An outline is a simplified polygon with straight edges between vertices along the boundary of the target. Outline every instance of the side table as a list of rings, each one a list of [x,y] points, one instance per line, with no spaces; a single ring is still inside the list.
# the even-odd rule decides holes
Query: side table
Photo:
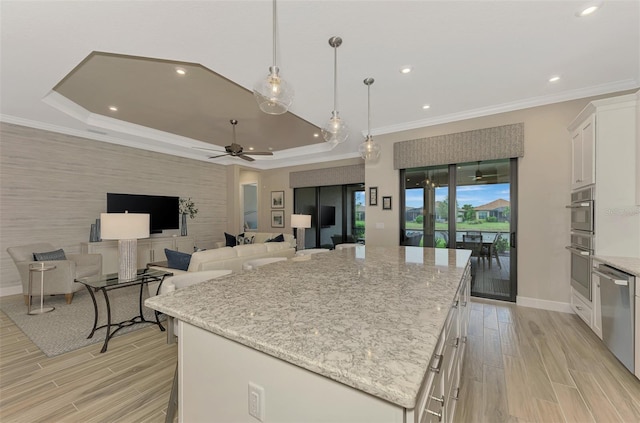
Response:
[[[42,263],[31,264],[29,267],[29,275],[28,296],[29,294],[28,303],[28,315],[36,315],[46,313],[55,310],[55,307],[43,307],[44,293],[44,272],[56,269],[55,265],[48,264],[41,262]],[[41,284],[40,297],[40,308],[35,310],[31,310],[32,294],[32,284],[33,274],[36,272],[40,273]]]

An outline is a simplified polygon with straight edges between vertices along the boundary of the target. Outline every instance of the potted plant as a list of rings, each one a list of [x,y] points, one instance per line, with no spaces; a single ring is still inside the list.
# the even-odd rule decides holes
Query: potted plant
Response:
[[[186,218],[188,214],[191,219],[194,219],[198,212],[198,210],[190,197],[188,199],[180,198],[179,203],[179,212],[182,217],[181,232],[181,236],[187,236],[187,222]]]

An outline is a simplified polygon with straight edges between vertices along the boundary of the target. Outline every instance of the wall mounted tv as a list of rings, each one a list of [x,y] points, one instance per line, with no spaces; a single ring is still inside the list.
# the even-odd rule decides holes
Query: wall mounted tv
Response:
[[[133,213],[146,213],[150,214],[150,233],[160,233],[166,229],[179,229],[179,197],[128,194],[112,193],[107,193],[107,213],[122,213],[126,211]]]
[[[321,222],[321,227],[329,227],[335,225],[335,206],[326,206],[322,205],[320,209],[321,214],[320,218]]]

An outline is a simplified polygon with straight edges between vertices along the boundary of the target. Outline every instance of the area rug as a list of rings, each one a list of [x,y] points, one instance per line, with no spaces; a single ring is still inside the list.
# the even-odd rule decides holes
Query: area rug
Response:
[[[97,330],[92,339],[87,339],[93,325],[94,317],[94,308],[88,290],[84,289],[75,294],[71,304],[66,304],[64,295],[46,296],[44,300],[45,307],[50,306],[56,307],[54,311],[39,315],[28,315],[23,296],[16,297],[9,300],[3,300],[0,308],[43,352],[46,356],[51,357],[89,345],[104,342],[106,332],[106,328]],[[111,305],[112,323],[127,320],[139,314],[139,286],[133,286],[109,291],[109,300]],[[98,326],[107,323],[105,299],[102,292],[95,293],[99,312]],[[148,326],[151,324],[137,324],[122,329],[117,332],[116,337]],[[147,320],[154,320],[153,310],[143,306],[143,314]],[[33,297],[32,310],[40,307],[40,297]],[[146,289],[143,293],[143,300],[148,297]]]

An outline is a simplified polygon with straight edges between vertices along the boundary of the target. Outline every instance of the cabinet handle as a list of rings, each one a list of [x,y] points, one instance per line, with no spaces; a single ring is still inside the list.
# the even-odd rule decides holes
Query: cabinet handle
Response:
[[[455,348],[458,348],[460,339],[459,337],[456,337],[455,340],[452,340],[451,345],[452,346]]]
[[[431,396],[429,397],[435,401],[439,402],[440,404],[444,404],[444,396],[440,397]]]
[[[459,395],[460,389],[461,388],[457,387],[454,392],[456,393],[451,397],[451,398],[455,400],[458,400],[459,399]]]
[[[443,359],[443,355],[441,354],[437,355],[435,357],[437,361],[436,366],[429,366],[429,370],[435,372],[435,373],[439,373],[441,369]]]
[[[582,310],[584,309],[580,306],[577,305],[575,306],[577,310]]]
[[[456,309],[458,308],[459,300],[457,300],[453,302],[452,307],[452,308]]]
[[[438,418],[438,422],[442,421],[442,412],[436,412],[432,411],[427,408],[425,408],[424,412],[432,415],[437,417]]]

